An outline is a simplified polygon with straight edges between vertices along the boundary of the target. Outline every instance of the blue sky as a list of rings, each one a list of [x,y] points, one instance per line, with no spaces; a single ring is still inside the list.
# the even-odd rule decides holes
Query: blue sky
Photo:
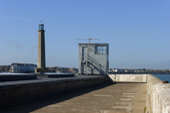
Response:
[[[28,0],[0,0],[0,65],[7,65],[14,62],[37,63],[38,25],[42,19],[45,27],[46,55],[46,62],[47,66],[78,67],[78,43],[86,43],[86,40],[73,40],[77,38],[96,38],[101,40],[99,41],[91,41],[94,43],[109,43],[109,62],[110,68],[140,68],[163,69],[170,69],[170,1],[168,0],[127,0]]]

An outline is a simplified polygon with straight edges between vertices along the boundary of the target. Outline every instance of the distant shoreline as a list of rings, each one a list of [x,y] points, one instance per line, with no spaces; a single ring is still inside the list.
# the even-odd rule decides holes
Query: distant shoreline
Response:
[[[109,74],[170,74],[170,72],[109,72]]]

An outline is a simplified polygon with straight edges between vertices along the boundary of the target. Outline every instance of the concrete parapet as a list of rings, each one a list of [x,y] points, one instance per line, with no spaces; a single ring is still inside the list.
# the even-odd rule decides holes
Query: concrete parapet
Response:
[[[53,78],[66,77],[74,77],[76,75],[74,74],[68,73],[70,74],[62,74],[50,75],[46,75],[49,77]]]
[[[46,77],[53,78],[57,78],[70,77],[75,77],[75,74],[71,73],[62,73],[60,74],[58,73],[54,74],[37,74],[37,77]]]
[[[147,78],[147,91],[146,98],[147,102],[146,100],[147,111],[150,113],[153,113],[153,104],[154,106],[153,101],[153,86],[157,84],[162,82],[163,81],[158,78],[152,75],[148,75]]]
[[[26,80],[37,79],[37,75],[0,75],[0,82],[3,81],[11,81],[22,80]]]
[[[109,74],[109,78],[114,82],[147,82],[146,78],[147,74]]]
[[[52,77],[38,77],[37,79],[31,80],[16,81],[0,82],[0,107],[5,107],[17,104],[34,100],[50,96],[69,91],[82,88],[83,87],[88,87],[94,85],[101,84],[109,81],[108,77],[104,76],[77,76],[73,77],[58,78]],[[146,93],[146,113],[170,113],[170,84],[163,81],[152,75],[148,74],[110,74],[109,76],[113,82],[147,82]]]
[[[170,113],[170,84],[166,82],[164,82],[158,78],[150,74],[109,74],[109,78],[114,82],[147,82],[147,84],[146,91],[147,89],[146,96],[146,113]]]
[[[169,113],[170,111],[170,84],[168,83],[163,83],[163,81],[156,77],[152,75],[148,75],[147,78],[147,95],[146,99],[147,101],[146,105],[147,103],[147,109],[148,107],[147,111],[150,113]]]
[[[37,78],[40,80],[34,80],[27,82],[18,83],[6,84],[1,83],[0,88],[0,107],[5,107],[17,104],[34,100],[46,97],[51,96],[68,91],[90,86],[95,85],[101,84],[107,82],[109,82],[109,79],[105,76],[98,76],[94,77],[74,77],[76,78],[71,77],[72,79],[67,78],[65,79],[59,79],[61,80],[56,79],[48,80],[50,78],[47,78],[43,81],[41,81],[41,78]]]
[[[153,109],[153,113],[170,113],[170,84],[164,83],[166,84],[162,83],[161,83],[154,85],[153,90],[153,104],[154,102]]]

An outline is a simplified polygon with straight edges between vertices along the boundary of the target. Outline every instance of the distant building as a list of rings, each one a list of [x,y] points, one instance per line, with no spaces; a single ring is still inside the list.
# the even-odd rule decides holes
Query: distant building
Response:
[[[74,68],[70,68],[69,70],[68,68],[69,73],[78,73],[78,69]]]
[[[56,72],[59,73],[69,73],[68,68],[62,67],[60,67],[56,69]]]
[[[56,67],[48,67],[48,72],[52,72],[61,73],[78,73],[78,69],[76,68],[63,67],[59,67],[55,66]]]
[[[34,68],[37,68],[37,65],[36,64],[22,63],[12,63],[10,67],[10,72],[15,73],[25,73],[34,72]]]
[[[55,72],[56,69],[52,67],[50,69],[48,66],[48,72]]]
[[[109,68],[109,44],[105,43],[94,43],[96,44],[90,43],[80,43],[79,46],[79,71],[78,69],[79,74],[91,74],[89,75],[96,74],[108,74]]]
[[[9,72],[10,68],[10,65],[0,65],[0,72]]]

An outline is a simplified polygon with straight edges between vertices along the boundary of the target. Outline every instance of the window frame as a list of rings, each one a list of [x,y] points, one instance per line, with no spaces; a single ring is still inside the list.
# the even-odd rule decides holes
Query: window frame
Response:
[[[95,54],[103,55],[107,54],[107,46],[105,45],[96,45],[95,50]]]

